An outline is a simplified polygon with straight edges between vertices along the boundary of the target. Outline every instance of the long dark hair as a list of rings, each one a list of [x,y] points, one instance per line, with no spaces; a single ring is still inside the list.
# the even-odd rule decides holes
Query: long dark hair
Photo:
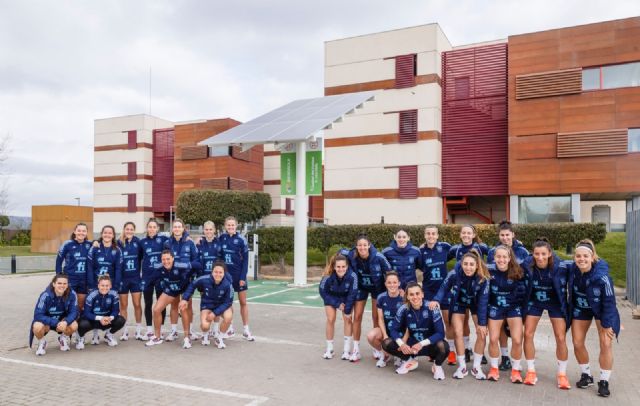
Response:
[[[68,283],[69,281],[69,276],[65,273],[55,274],[51,281],[50,286],[55,295],[55,289],[54,284],[60,279],[66,279]],[[70,288],[69,282],[67,286],[67,287],[65,291],[62,296],[65,301],[67,300],[69,295],[71,291],[71,286]]]
[[[102,244],[103,243],[103,239],[102,235],[105,230],[105,229],[109,228],[111,229],[113,233],[113,237],[112,244],[113,245],[117,247],[116,235],[115,228],[111,225],[106,225],[102,227],[98,241]]]
[[[75,241],[76,240],[75,229],[80,226],[85,226],[83,227],[87,228],[87,234],[88,232],[88,227],[86,223],[82,222],[78,223],[74,226],[74,231],[71,233],[70,238],[70,239]],[[87,237],[85,237],[85,242],[87,239]]]
[[[507,271],[507,278],[510,280],[519,280],[523,278],[524,274],[523,270],[517,262],[515,257],[515,253],[513,252],[512,248],[505,245],[499,245],[495,247],[496,252],[499,249],[505,250],[509,254],[509,259]]]
[[[472,244],[475,243],[479,244],[482,242],[478,235],[478,234],[477,230],[475,226],[471,224],[465,224],[461,227],[460,231],[462,231],[463,228],[470,228],[473,232],[474,236],[472,239]]]
[[[361,240],[366,240],[369,245],[371,248],[371,242],[367,235],[367,234],[362,233],[361,235],[360,233],[356,239],[356,245],[357,247],[357,243]],[[357,258],[361,258],[363,259],[360,255],[357,249],[355,251],[355,255]]]
[[[532,256],[535,248],[545,248],[549,251],[550,255],[548,259],[547,268],[552,270],[554,267],[554,262],[553,249],[549,241],[546,237],[538,237],[535,241],[532,246]],[[536,265],[534,259],[530,265],[530,270],[533,271],[533,269]]]

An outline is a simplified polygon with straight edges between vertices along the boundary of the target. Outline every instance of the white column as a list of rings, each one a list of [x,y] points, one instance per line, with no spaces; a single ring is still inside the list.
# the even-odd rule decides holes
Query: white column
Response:
[[[572,194],[571,197],[571,214],[574,222],[579,223],[577,222],[581,222],[581,207],[580,200],[581,202],[580,194]]]
[[[510,216],[509,221],[514,224],[519,223],[519,196],[517,195],[510,195],[510,211],[509,209]]]
[[[294,234],[294,286],[305,286],[307,283],[307,252],[308,202],[305,189],[306,171],[306,141],[298,141],[296,149],[296,181],[295,212],[294,219],[295,223]]]

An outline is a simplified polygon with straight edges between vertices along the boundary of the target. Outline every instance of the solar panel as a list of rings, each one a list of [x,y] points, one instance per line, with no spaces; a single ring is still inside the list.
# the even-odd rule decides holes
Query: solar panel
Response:
[[[245,123],[232,128],[202,141],[197,144],[211,146],[248,144],[253,145],[268,143],[296,142],[305,140],[339,120],[345,115],[350,114],[353,110],[366,102],[374,99],[375,91],[368,91],[293,101]]]

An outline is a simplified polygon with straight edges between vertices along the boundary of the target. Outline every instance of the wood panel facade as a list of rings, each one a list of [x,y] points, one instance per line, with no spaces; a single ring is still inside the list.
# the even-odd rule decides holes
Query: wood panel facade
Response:
[[[640,153],[628,153],[623,149],[624,139],[622,135],[626,129],[640,127],[640,87],[585,91],[575,94],[524,99],[517,95],[517,79],[546,72],[562,71],[569,72],[584,68],[636,61],[640,61],[640,48],[637,43],[640,36],[640,17],[625,19],[508,37],[508,57],[509,103],[509,193],[513,195],[545,195],[579,193],[587,194],[604,193],[614,196],[640,191]],[[602,156],[603,152],[619,154],[614,156]],[[593,135],[598,134],[599,140],[594,144]],[[584,150],[579,149],[580,144],[584,145]]]

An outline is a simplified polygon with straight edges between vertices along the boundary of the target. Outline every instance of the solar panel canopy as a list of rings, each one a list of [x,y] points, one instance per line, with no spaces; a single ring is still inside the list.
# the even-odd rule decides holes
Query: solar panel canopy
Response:
[[[225,145],[241,145],[245,146],[269,143],[286,143],[303,141],[313,136],[319,131],[329,128],[331,124],[339,120],[345,115],[362,106],[366,101],[373,100],[375,91],[368,91],[308,99],[296,100],[245,123],[239,125],[202,141],[198,145],[218,146]]]

